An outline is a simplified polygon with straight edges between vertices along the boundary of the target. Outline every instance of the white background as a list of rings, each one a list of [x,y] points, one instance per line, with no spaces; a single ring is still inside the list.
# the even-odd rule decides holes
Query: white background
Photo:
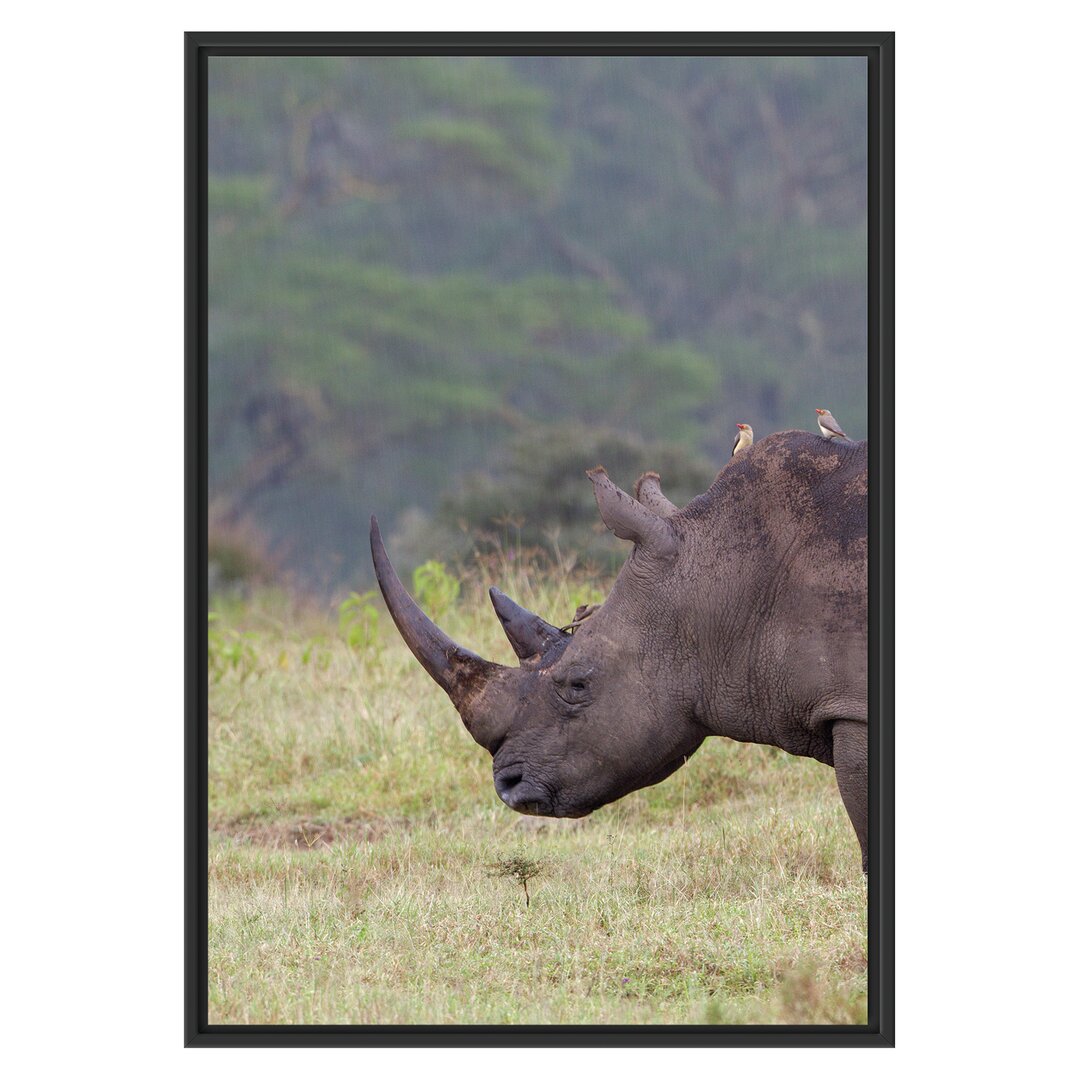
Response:
[[[1071,1033],[1079,976],[1074,938],[1075,759],[1076,537],[1077,296],[1075,18],[1064,4],[1029,2],[997,17],[995,5],[822,3],[642,7],[572,3],[397,6],[385,12],[356,3],[217,3],[39,6],[37,16],[8,15],[1,75],[4,89],[2,420],[4,496],[2,625],[6,923],[3,988],[7,1060],[28,1057],[17,1076],[91,1069],[121,1076],[292,1076],[299,1069],[498,1068],[500,1076],[549,1068],[634,1077],[675,1069],[753,1070],[754,1076],[941,1076],[959,1069],[1045,1075]],[[185,1051],[181,1050],[182,356],[182,30],[342,30],[897,30],[897,51],[897,649],[897,1050],[884,1051],[605,1051]]]

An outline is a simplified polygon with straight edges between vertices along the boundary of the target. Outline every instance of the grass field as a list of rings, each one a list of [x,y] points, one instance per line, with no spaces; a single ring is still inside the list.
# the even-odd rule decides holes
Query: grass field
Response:
[[[712,739],[673,777],[575,822],[525,818],[508,811],[494,795],[489,757],[467,734],[448,700],[409,655],[377,599],[363,597],[327,616],[267,594],[245,604],[212,605],[210,713],[209,1019],[212,1024],[516,1023],[866,1023],[866,892],[857,843],[828,767],[769,748]],[[426,595],[449,634],[487,657],[511,664],[513,658],[477,580],[465,583],[460,596],[436,575]],[[503,587],[552,620],[567,616],[602,584],[561,574],[555,586],[519,570]],[[525,889],[506,863],[516,860],[539,870]]]

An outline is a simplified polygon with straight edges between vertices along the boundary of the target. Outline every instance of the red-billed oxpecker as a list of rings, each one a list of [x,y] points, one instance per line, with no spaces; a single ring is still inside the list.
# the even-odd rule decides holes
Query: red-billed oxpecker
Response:
[[[748,424],[738,422],[737,427],[739,432],[733,445],[732,453],[732,457],[740,451],[750,447],[753,443],[753,432],[752,427]]]
[[[818,424],[820,432],[828,440],[840,439],[848,440],[848,437],[829,410],[817,408],[816,412],[818,416]]]

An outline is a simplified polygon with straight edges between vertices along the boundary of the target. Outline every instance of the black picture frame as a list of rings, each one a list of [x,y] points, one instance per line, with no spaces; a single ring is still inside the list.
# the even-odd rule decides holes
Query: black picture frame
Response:
[[[188,33],[185,35],[185,1046],[894,1046],[894,33]],[[866,1026],[475,1026],[371,1025],[372,1026],[208,1025],[207,951],[207,57],[215,55],[850,55],[867,57],[869,160],[868,161],[868,418],[870,431],[870,864],[868,885],[868,1022]]]

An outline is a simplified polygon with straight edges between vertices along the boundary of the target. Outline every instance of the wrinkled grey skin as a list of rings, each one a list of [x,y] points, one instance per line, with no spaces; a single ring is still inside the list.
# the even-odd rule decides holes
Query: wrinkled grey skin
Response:
[[[519,812],[559,817],[579,817],[636,789],[659,782],[683,764],[709,734],[777,746],[795,755],[813,757],[836,768],[838,784],[867,864],[867,455],[865,443],[830,441],[802,431],[772,434],[731,460],[706,492],[680,510],[666,502],[652,473],[639,502],[614,486],[601,468],[590,472],[602,517],[615,534],[635,543],[605,603],[570,636],[492,589],[492,601],[520,661],[517,669],[489,663],[453,643],[419,611],[394,574],[372,519],[372,550],[381,587],[397,626],[416,656],[450,696],[475,740],[492,754],[495,788],[505,803]]]

